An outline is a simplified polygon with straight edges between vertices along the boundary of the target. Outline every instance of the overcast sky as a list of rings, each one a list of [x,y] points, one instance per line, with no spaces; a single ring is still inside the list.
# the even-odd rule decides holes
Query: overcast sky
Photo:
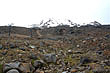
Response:
[[[16,23],[13,25],[20,26],[25,26],[27,27],[32,24],[39,24],[42,19],[45,20],[49,19],[47,18],[52,18],[56,20],[56,21],[61,20],[66,21],[68,19],[76,23],[88,23],[95,20],[103,24],[110,23],[110,0],[0,0],[0,25],[7,25],[11,23]]]

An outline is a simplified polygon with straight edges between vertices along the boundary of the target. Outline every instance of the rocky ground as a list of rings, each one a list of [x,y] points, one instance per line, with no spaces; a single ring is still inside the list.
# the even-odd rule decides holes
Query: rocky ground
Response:
[[[35,36],[33,38],[27,35],[15,34],[11,34],[10,38],[7,34],[0,34],[0,73],[110,73],[110,29],[108,28],[84,27],[80,27],[82,28],[75,28],[70,30],[68,31],[72,31],[71,34],[68,32],[66,32],[67,30],[63,28],[63,31],[60,31],[60,33],[56,32],[58,33],[51,34],[50,28],[48,29],[43,30],[40,30],[41,33],[42,31],[42,36],[39,37]],[[46,33],[44,36],[43,34],[46,32]],[[51,31],[53,29],[52,27]],[[52,31],[55,32],[55,31],[56,30]],[[48,30],[48,34],[47,31],[47,30]]]

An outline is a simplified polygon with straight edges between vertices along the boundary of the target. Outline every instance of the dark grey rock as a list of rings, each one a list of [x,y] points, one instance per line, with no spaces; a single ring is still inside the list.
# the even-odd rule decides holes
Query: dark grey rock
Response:
[[[31,53],[29,57],[31,59],[35,59],[33,60],[37,59],[37,56],[33,53]]]
[[[104,52],[101,51],[97,51],[96,53],[100,55]]]
[[[83,57],[85,58],[81,58],[80,60],[80,64],[78,65],[84,65],[82,64],[90,63],[92,61],[90,59]]]
[[[14,44],[9,44],[9,47],[11,48],[15,48],[18,47]]]
[[[3,48],[7,50],[10,48]]]
[[[105,34],[105,38],[110,38],[110,35],[108,33],[106,36]]]
[[[0,49],[4,48],[2,47],[4,46],[0,45]]]
[[[45,64],[43,60],[38,60],[34,61],[33,67],[34,66],[36,68],[40,68]]]
[[[52,62],[55,63],[56,61],[56,54],[45,54],[44,57],[44,61],[48,62]]]
[[[25,51],[25,48],[18,48],[21,50]]]
[[[74,54],[83,54],[83,52],[81,51],[75,51]]]
[[[44,42],[40,42],[40,46],[44,46],[45,43]]]
[[[6,55],[8,51],[4,51],[0,54],[5,55]]]
[[[52,50],[57,51],[58,48],[52,48]]]
[[[105,60],[104,62],[106,65],[107,67],[107,65],[110,66],[110,60]]]
[[[40,52],[45,53],[46,51],[42,49],[39,49]]]

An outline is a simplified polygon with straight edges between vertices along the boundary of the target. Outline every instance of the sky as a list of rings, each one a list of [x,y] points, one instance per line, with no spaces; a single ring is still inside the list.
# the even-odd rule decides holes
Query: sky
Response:
[[[110,24],[110,0],[0,0],[0,26],[8,25],[9,24],[14,23],[15,26],[21,26],[28,27],[33,24],[39,24],[41,20],[48,20],[50,18],[55,20],[56,21],[61,22],[61,21],[65,23],[68,19],[69,19],[75,23],[79,23],[79,24],[92,22],[93,21],[97,21],[101,23],[102,24]]]

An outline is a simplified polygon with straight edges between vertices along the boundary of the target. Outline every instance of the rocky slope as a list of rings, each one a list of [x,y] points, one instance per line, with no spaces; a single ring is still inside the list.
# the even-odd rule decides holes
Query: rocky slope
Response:
[[[92,26],[72,27],[64,26],[41,29],[39,31],[40,36],[39,37],[38,33],[34,33],[39,30],[33,31],[33,37],[30,37],[30,35],[27,28],[24,29],[19,27],[19,30],[17,27],[12,29],[13,30],[10,37],[6,34],[7,30],[7,28],[2,28],[0,27],[1,32],[0,35],[0,73],[110,73],[110,26],[108,25],[104,26],[99,26],[101,27]]]

